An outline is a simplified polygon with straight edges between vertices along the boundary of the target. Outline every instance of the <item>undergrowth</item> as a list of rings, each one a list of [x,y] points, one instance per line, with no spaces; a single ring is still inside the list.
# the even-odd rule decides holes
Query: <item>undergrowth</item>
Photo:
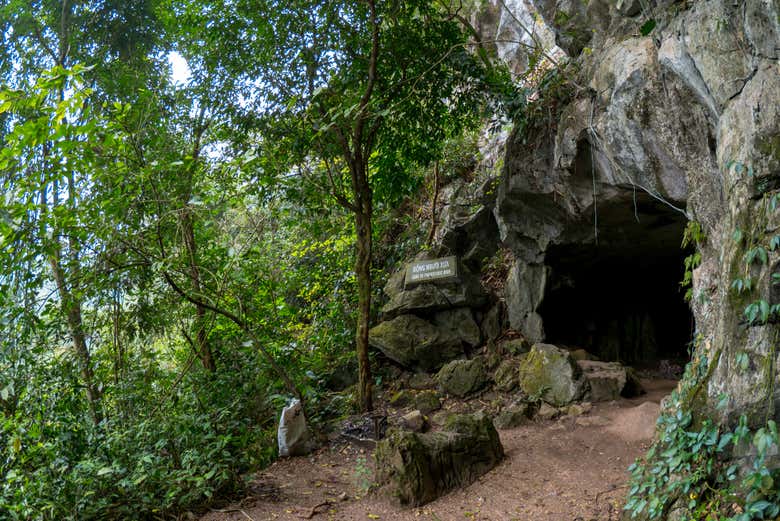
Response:
[[[776,459],[780,446],[777,423],[769,415],[762,424],[752,427],[747,414],[742,414],[734,426],[720,425],[710,419],[700,419],[706,414],[696,405],[704,402],[701,394],[722,354],[718,351],[709,359],[706,351],[699,349],[687,368],[680,385],[671,395],[658,421],[658,438],[643,459],[631,466],[632,477],[625,510],[634,518],[651,520],[668,519],[691,521],[742,521],[780,519],[780,471]],[[766,194],[758,204],[759,216],[751,219],[750,231],[735,228],[731,237],[742,260],[729,289],[741,298],[736,300],[742,308],[743,327],[769,326],[780,312],[780,305],[772,302],[768,290],[758,295],[758,282],[769,266],[770,253],[780,248],[780,235],[765,238],[769,213],[777,211],[780,204],[780,194]],[[768,386],[759,390],[769,401],[767,411],[773,411],[777,335],[773,336],[766,359],[767,373],[761,376]],[[752,371],[749,353],[744,349],[733,350],[735,371]],[[705,237],[697,222],[687,227],[684,244],[700,246]],[[697,251],[687,258],[684,286],[690,286],[693,271],[701,262],[701,253]],[[750,179],[754,171],[741,163],[729,162],[724,167],[739,176],[745,172]],[[722,394],[715,409],[724,410],[729,406],[730,396]],[[780,277],[771,273],[770,289]]]

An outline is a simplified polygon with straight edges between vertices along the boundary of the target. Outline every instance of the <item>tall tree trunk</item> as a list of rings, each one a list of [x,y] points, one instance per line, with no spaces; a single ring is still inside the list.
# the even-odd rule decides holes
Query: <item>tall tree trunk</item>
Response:
[[[190,272],[190,276],[194,293],[200,297],[202,293],[200,277],[200,271],[197,259],[197,253],[192,214],[189,208],[185,207],[181,212],[181,218],[180,220],[185,247],[187,252]],[[216,364],[210,347],[207,341],[207,335],[205,322],[207,309],[199,303],[196,307],[195,322],[196,336],[195,340],[200,359],[203,367],[211,372],[216,372]]]
[[[359,374],[358,391],[358,399],[362,411],[369,412],[373,409],[371,368],[368,354],[369,350],[369,331],[371,307],[372,276],[371,271],[372,249],[372,191],[367,177],[366,166],[358,158],[356,172],[353,176],[353,189],[355,197],[355,217],[357,241],[356,246],[356,261],[355,270],[358,287],[358,312],[356,334],[356,350]]]
[[[73,342],[80,368],[80,372],[85,389],[91,416],[95,425],[101,422],[102,416],[99,409],[98,402],[100,395],[94,384],[94,376],[91,358],[83,328],[83,323],[81,311],[81,303],[73,294],[66,284],[64,269],[60,266],[59,249],[49,260],[58,290],[62,310],[66,317],[69,333]]]

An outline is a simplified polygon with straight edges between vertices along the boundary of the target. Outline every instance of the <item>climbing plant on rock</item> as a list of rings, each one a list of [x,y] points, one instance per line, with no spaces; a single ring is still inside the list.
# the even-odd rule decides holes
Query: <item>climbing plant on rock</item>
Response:
[[[631,486],[625,508],[632,518],[651,520],[665,518],[701,520],[749,521],[756,519],[775,519],[780,513],[780,471],[774,461],[780,445],[777,424],[773,418],[776,378],[774,373],[778,335],[774,330],[767,354],[751,353],[747,345],[726,352],[722,349],[715,350],[697,338],[696,349],[678,388],[668,398],[658,424],[657,439],[644,458],[632,466]],[[734,254],[736,258],[729,289],[732,296],[732,311],[741,317],[743,330],[759,327],[772,327],[780,308],[773,300],[774,286],[779,280],[770,267],[771,254],[780,247],[780,236],[770,231],[780,205],[780,193],[764,193],[755,204],[754,216],[742,221],[744,227],[736,227],[730,237],[736,247]],[[757,372],[757,380],[767,384],[755,389],[766,413],[764,419],[757,421],[755,411],[744,411],[734,422],[716,423],[716,416],[727,411],[731,398],[728,393],[722,393],[714,410],[707,407],[707,386],[718,363],[728,363],[738,373]],[[750,183],[755,174],[750,166],[729,161],[724,167]],[[689,225],[686,236],[698,244],[702,233],[700,227]],[[689,273],[702,259],[691,256],[686,261],[686,281],[690,283]],[[733,362],[724,359],[733,355]]]

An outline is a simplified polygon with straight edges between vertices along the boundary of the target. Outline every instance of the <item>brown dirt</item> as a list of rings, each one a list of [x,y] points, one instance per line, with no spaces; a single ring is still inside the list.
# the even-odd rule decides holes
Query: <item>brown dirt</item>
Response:
[[[370,478],[372,467],[370,451],[350,446],[325,448],[310,457],[279,460],[256,477],[248,497],[242,502],[208,514],[200,521],[254,521],[311,519],[356,521],[374,519],[408,521],[416,520],[447,521],[462,520],[521,521],[617,521],[626,491],[627,467],[648,448],[659,402],[677,383],[672,380],[643,381],[649,393],[638,399],[596,404],[588,415],[577,418],[565,417],[557,421],[534,423],[499,432],[507,457],[499,466],[465,489],[455,491],[421,508],[404,508],[385,495],[374,493],[364,496],[360,489]]]

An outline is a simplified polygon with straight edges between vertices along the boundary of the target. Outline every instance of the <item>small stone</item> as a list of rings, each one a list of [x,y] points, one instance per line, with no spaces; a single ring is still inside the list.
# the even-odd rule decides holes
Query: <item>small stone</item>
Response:
[[[418,410],[415,410],[405,415],[401,419],[403,425],[408,429],[414,432],[421,432],[425,430],[426,424],[426,420],[424,415]]]
[[[550,420],[554,419],[560,415],[560,410],[546,403],[542,403],[536,415],[537,418],[543,420]]]
[[[584,414],[585,414],[585,408],[580,404],[570,404],[566,410],[567,415],[572,416],[580,416]]]

